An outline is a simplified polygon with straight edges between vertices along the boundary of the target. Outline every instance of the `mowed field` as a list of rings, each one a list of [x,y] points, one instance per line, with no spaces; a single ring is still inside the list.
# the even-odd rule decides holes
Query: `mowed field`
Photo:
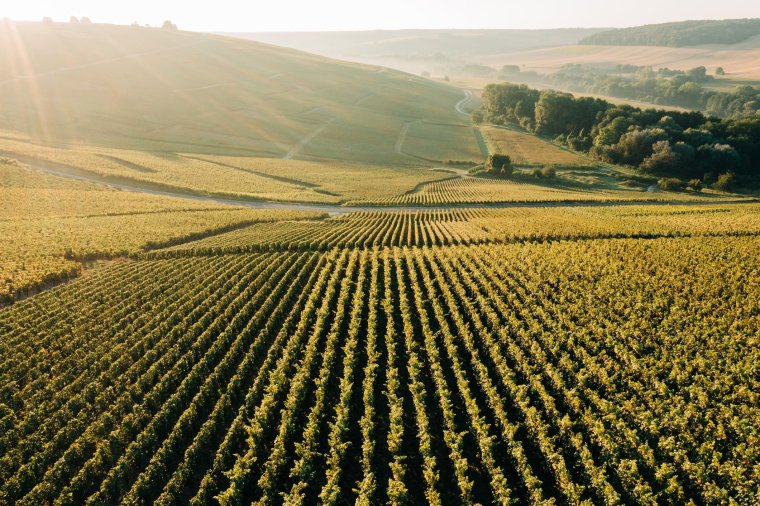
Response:
[[[593,164],[589,158],[553,144],[536,136],[506,127],[486,125],[479,128],[491,153],[508,154],[515,164],[542,165],[588,166]]]
[[[408,221],[420,232],[405,248],[371,242],[359,246],[348,238],[367,234],[362,222],[383,217],[361,216],[341,226],[340,239],[326,249],[288,239],[289,226],[281,237],[295,248],[245,249],[260,233],[231,235],[218,251],[206,244],[144,255],[94,270],[88,276],[0,310],[2,448],[0,498],[16,504],[202,504],[391,502],[430,503],[641,503],[752,503],[759,491],[755,475],[757,402],[758,322],[757,207],[735,209],[676,209],[659,217],[642,207],[626,218],[588,210],[587,218],[626,235],[631,219],[657,219],[664,234],[615,240],[570,227],[566,240],[538,243],[530,231],[524,244],[508,244],[494,232],[492,244],[424,246],[430,237],[446,237],[435,220],[472,220],[472,226],[510,227],[515,215],[452,216]],[[722,228],[712,226],[733,212],[750,227]],[[553,222],[550,215],[534,215],[524,231]]]

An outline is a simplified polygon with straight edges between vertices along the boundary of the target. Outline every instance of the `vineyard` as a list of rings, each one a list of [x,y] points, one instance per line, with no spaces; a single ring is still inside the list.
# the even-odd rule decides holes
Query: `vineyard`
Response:
[[[760,284],[757,237],[684,237],[418,248],[342,249],[201,256],[123,261],[0,311],[0,502],[8,504],[226,504],[401,503],[639,503],[752,504],[757,497],[758,419],[757,375]]]
[[[429,206],[455,204],[482,204],[508,202],[566,202],[675,200],[692,200],[697,201],[706,197],[697,194],[677,193],[666,194],[648,193],[636,189],[616,188],[607,188],[597,185],[581,184],[571,181],[559,181],[541,183],[524,174],[521,178],[512,180],[474,177],[462,177],[425,184],[415,190],[395,197],[382,199],[368,199],[347,202],[351,205],[416,205]],[[714,200],[717,195],[711,195]]]
[[[317,221],[276,221],[251,225],[229,232],[151,252],[152,258],[167,258],[190,255],[207,255],[280,250],[327,250],[338,247],[366,248],[404,246],[433,246],[512,242],[614,238],[649,238],[679,236],[723,236],[760,235],[760,205],[749,204],[738,206],[671,206],[664,208],[643,206],[607,207],[484,209],[464,209],[388,212],[357,212],[336,218]]]
[[[354,505],[758,506],[760,489],[760,198],[745,165],[758,148],[749,118],[705,122],[701,115],[611,109],[601,102],[542,92],[528,120],[542,136],[470,121],[485,117],[488,93],[455,87],[445,73],[487,69],[436,45],[469,47],[483,38],[474,31],[352,33],[350,39],[374,54],[412,43],[430,50],[382,57],[434,69],[410,72],[330,58],[220,34],[194,33],[167,20],[162,27],[113,25],[72,17],[68,23],[45,17],[43,22],[0,21],[0,97],[0,440],[0,506]],[[599,137],[598,154],[622,164],[598,163],[555,142],[587,148]],[[526,112],[522,101],[493,121]],[[679,167],[685,180],[657,179]],[[283,32],[306,39],[324,34]]]
[[[0,245],[0,305],[20,298],[47,286],[79,275],[82,271],[82,262],[98,259],[107,259],[139,253],[145,250],[200,238],[250,224],[278,220],[313,219],[323,217],[323,213],[304,211],[281,211],[233,208],[229,206],[109,190],[96,185],[38,173],[18,164],[0,162],[0,237],[4,238]]]

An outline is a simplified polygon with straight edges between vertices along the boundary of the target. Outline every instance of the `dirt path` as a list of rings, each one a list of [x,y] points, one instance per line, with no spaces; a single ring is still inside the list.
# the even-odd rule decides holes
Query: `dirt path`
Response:
[[[472,100],[473,96],[472,92],[469,90],[463,90],[465,95],[463,99],[456,103],[455,107],[456,111],[460,113],[469,117],[469,113],[464,110],[464,106],[468,104]]]
[[[394,147],[395,154],[404,155],[403,148],[406,138],[412,124],[413,123],[408,121],[404,123],[404,124],[400,132]]]
[[[303,138],[288,151],[283,157],[284,160],[288,160],[292,159],[310,142],[319,135],[333,123],[335,119],[330,119],[322,124],[316,129],[307,135]]]

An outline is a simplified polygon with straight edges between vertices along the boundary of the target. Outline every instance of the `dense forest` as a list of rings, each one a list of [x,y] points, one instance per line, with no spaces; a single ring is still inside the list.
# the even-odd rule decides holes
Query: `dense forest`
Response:
[[[575,150],[586,152],[601,161],[632,166],[648,174],[694,181],[699,180],[701,184],[713,184],[722,190],[734,185],[752,185],[760,175],[760,115],[728,119],[708,117],[699,112],[679,112],[650,109],[644,110],[626,105],[616,105],[603,100],[591,98],[576,98],[569,94],[549,90],[537,91],[524,85],[494,84],[486,87],[483,96],[483,107],[474,114],[475,121],[515,125],[539,135],[551,138]]]
[[[711,20],[668,23],[648,25],[607,31],[591,35],[581,40],[580,44],[599,45],[652,46],[684,47],[711,44],[736,44],[744,41],[751,37],[760,35],[760,19],[736,19],[715,21]]]

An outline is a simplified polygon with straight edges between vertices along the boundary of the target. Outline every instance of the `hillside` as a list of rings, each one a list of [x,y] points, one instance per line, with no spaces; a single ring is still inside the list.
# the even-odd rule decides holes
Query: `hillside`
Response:
[[[686,47],[715,44],[731,45],[741,43],[752,37],[760,35],[760,19],[736,19],[734,20],[704,20],[657,24],[606,31],[590,35],[582,40],[580,44],[593,45]]]
[[[532,30],[390,30],[331,32],[280,32],[258,33],[230,33],[231,36],[289,47],[331,57],[374,64],[385,65],[416,73],[427,71],[444,74],[453,66],[460,66],[476,58],[508,51],[519,51],[552,46],[576,44],[585,37],[604,30],[603,28],[572,28],[566,29]]]
[[[378,67],[336,61],[298,51],[221,36],[139,27],[59,23],[53,24],[0,22],[0,44],[13,50],[0,52],[0,129],[24,133],[36,142],[59,145],[79,144],[146,151],[187,152],[293,158],[325,158],[378,163],[420,164],[419,160],[396,152],[394,146],[405,123],[415,121],[461,124],[463,116],[453,107],[463,94],[452,87]],[[461,143],[475,144],[473,135],[465,136]]]

